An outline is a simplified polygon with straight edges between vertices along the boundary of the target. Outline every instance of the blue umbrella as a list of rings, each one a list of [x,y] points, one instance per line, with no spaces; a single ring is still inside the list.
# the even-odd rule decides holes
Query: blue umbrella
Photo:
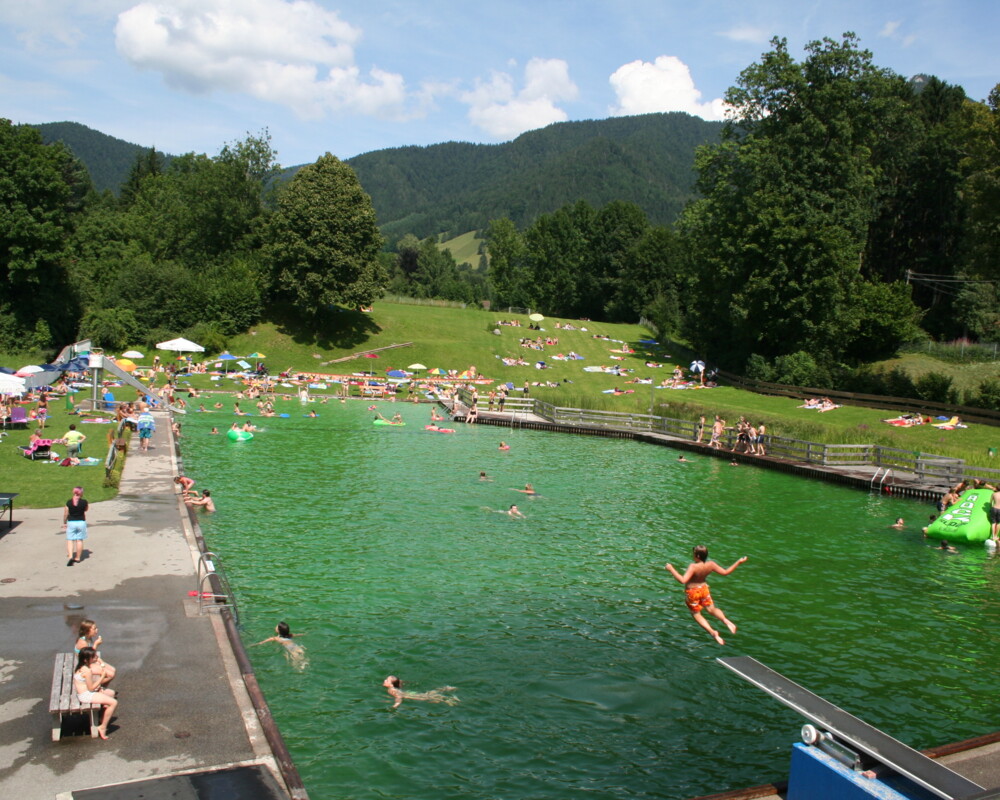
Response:
[[[224,352],[217,357],[216,361],[225,361],[236,360],[239,358],[227,352]],[[228,372],[228,365],[225,365],[225,372]]]
[[[400,378],[404,378],[410,376],[405,371],[401,370],[391,370],[387,372],[388,377]]]

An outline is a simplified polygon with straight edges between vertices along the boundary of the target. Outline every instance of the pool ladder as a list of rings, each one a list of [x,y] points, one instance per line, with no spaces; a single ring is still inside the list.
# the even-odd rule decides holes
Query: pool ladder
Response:
[[[205,614],[205,610],[220,610],[224,608],[229,608],[235,622],[239,624],[238,611],[230,585],[226,576],[217,566],[218,556],[209,550],[200,554],[197,567],[197,592],[199,615]],[[213,577],[217,579],[217,584],[221,591],[216,592],[212,582]]]
[[[892,473],[892,469],[888,467],[884,468],[884,474],[882,467],[879,467],[874,474],[870,483],[870,489],[874,489],[876,480],[878,479],[878,486],[880,490],[884,487],[885,481],[889,479]],[[879,479],[880,473],[881,475],[881,479]]]

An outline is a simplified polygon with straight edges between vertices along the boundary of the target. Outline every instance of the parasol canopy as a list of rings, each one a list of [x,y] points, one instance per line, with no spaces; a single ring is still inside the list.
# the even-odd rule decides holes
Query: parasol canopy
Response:
[[[372,353],[368,353],[364,354],[365,359],[366,358],[375,359],[379,358],[378,354]]]
[[[700,360],[696,360],[691,362],[689,369],[692,372],[697,374],[704,370],[705,366],[705,362]]]
[[[134,362],[129,359],[125,358],[114,359],[116,365],[126,372],[130,373],[134,371],[137,366]]]
[[[428,374],[435,376],[444,376],[448,374],[446,370],[439,368],[436,368],[429,370]]]
[[[266,358],[265,354],[258,352],[254,352],[245,357],[248,359],[264,359]]]
[[[131,359],[141,359],[145,357],[142,353],[136,350],[128,350],[122,354],[122,358]]]
[[[539,313],[534,313],[529,316],[529,320],[536,322],[544,321],[544,316]]]
[[[45,371],[41,366],[33,365],[28,365],[18,369],[15,375],[22,378],[37,373]]]
[[[426,366],[419,363],[408,365],[407,369],[412,370],[426,370],[427,368]]]
[[[190,340],[182,337],[181,337],[156,344],[157,349],[172,351],[181,353],[186,352],[204,352],[205,348]]]
[[[386,373],[388,377],[397,378],[404,378],[409,377],[408,373],[402,370],[390,370]]]
[[[26,387],[24,379],[10,374],[0,374],[0,394],[6,395],[21,394],[26,391]]]

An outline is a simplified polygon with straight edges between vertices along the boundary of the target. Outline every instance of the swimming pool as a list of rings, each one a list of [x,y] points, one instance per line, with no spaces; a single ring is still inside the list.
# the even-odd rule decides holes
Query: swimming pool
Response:
[[[458,424],[455,435],[424,431],[430,408],[379,403],[382,413],[401,411],[406,428],[374,427],[364,402],[313,404],[320,417],[307,419],[297,401],[280,406],[290,418],[253,419],[266,428],[252,442],[236,443],[206,433],[233,420],[230,414],[188,414],[181,443],[188,474],[216,496],[219,514],[202,518],[206,540],[221,555],[240,604],[247,643],[262,640],[281,618],[302,633],[310,664],[301,673],[290,668],[275,644],[249,649],[260,683],[313,798],[569,798],[585,791],[604,797],[681,798],[782,778],[802,720],[715,664],[715,656],[749,654],[914,747],[930,746],[999,729],[992,675],[998,654],[1000,563],[976,546],[949,556],[935,550],[918,533],[932,508],[688,453],[691,463],[677,463],[677,451],[631,442]],[[724,566],[744,554],[750,560],[730,576],[712,580],[714,598],[741,630],[721,649],[689,619],[680,587],[662,567],[667,560],[682,568],[699,542]],[[414,692],[452,684],[461,702],[454,707],[409,701],[394,713],[381,681],[393,672]],[[517,521],[500,512],[516,502],[528,517]],[[533,500],[513,490],[531,481],[541,495]],[[887,527],[897,515],[908,520],[904,532]]]

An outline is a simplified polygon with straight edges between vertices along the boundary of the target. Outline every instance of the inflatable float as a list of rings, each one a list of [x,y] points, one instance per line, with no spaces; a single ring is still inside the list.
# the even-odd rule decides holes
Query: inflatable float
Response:
[[[441,428],[435,425],[428,424],[430,425],[425,425],[425,429],[432,432],[447,433],[456,433],[455,429]]]
[[[373,421],[373,425],[394,426],[404,426],[407,424],[404,422],[393,422],[389,420],[379,419]]]
[[[253,433],[247,431],[230,429],[227,433],[227,437],[232,441],[248,441],[254,439]]]
[[[991,527],[988,514],[992,492],[985,488],[966,490],[960,497],[959,501],[940,514],[927,528],[927,537],[946,541],[950,543],[959,542],[984,542],[990,538]]]

